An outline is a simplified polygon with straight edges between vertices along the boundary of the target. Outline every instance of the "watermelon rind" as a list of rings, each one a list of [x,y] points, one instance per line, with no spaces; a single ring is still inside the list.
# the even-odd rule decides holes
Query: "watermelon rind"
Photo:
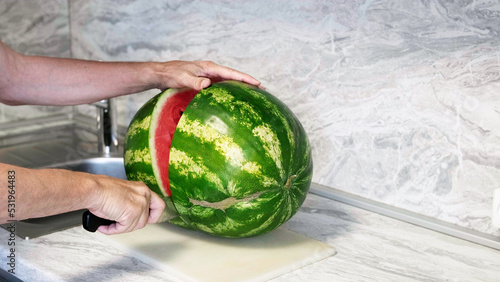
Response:
[[[280,226],[295,214],[305,199],[312,179],[312,162],[310,145],[304,129],[298,119],[286,105],[265,90],[241,82],[226,81],[214,84],[200,91],[194,98],[184,112],[175,131],[170,151],[169,170],[169,179],[173,202],[182,220],[182,225],[222,237],[246,237],[266,233]]]
[[[310,144],[305,131],[298,119],[286,105],[265,90],[242,82],[224,80],[200,91],[193,99],[183,113],[175,130],[171,145],[169,158],[156,153],[155,136],[160,114],[170,97],[187,89],[168,89],[149,100],[136,114],[131,122],[125,139],[124,152],[125,169],[129,180],[141,181],[166,201],[166,214],[175,216],[169,222],[183,227],[200,230],[216,236],[229,237],[246,237],[267,233],[279,227],[296,213],[305,200],[312,178],[313,167]],[[162,183],[158,163],[168,160],[168,183]]]

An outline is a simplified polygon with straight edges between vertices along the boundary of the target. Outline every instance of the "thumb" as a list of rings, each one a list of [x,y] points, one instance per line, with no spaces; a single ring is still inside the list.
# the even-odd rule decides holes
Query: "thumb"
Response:
[[[195,83],[195,89],[199,91],[209,86],[210,86],[211,82],[212,81],[208,78],[206,78],[198,77]]]
[[[158,221],[162,215],[166,205],[164,200],[157,195],[156,193],[152,192],[151,195],[151,199],[150,208],[149,206],[150,211],[148,221],[148,223],[154,223],[158,222]]]

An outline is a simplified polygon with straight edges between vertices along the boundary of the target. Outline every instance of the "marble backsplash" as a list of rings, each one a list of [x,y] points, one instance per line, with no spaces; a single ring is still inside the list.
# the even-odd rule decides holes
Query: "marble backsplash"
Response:
[[[224,1],[220,0],[186,1],[94,1],[78,0],[56,1],[0,1],[0,38],[21,52],[88,59],[136,61],[151,60],[212,60],[248,73],[260,79],[269,91],[289,105],[304,125],[312,143],[315,167],[314,182],[479,231],[500,236],[500,231],[491,225],[492,190],[500,188],[500,86],[500,5],[495,1],[261,1]],[[152,90],[145,93],[118,98],[120,123],[126,126],[139,106],[159,91]],[[78,107],[72,110],[94,113],[90,108]],[[10,107],[0,106],[2,117]]]
[[[40,0],[32,1],[23,1],[7,0],[5,1],[0,1],[0,38],[3,42],[19,52],[31,55],[40,55],[56,57],[71,57],[69,29],[68,1],[44,1]],[[13,107],[0,104],[0,123],[5,123],[15,120],[32,119],[57,113],[66,113],[74,111],[72,107],[27,106],[19,106]]]

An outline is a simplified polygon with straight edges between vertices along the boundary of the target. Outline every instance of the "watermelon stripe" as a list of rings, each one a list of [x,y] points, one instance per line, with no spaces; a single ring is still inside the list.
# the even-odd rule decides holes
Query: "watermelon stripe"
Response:
[[[237,125],[232,127],[226,132],[221,132],[221,134],[237,137],[252,135],[252,131],[260,129],[255,129],[256,125],[265,128],[259,132],[265,133],[261,135],[263,137],[270,133],[264,129],[270,126],[264,123],[261,117],[266,115],[268,111],[263,112],[254,106],[255,102],[260,100],[255,97],[249,96],[246,101],[238,100],[224,88],[217,88],[213,87],[199,93],[193,102],[195,104],[202,100],[213,109],[218,111],[227,113],[226,115],[217,117],[207,112],[197,112],[196,118],[198,123],[208,125],[216,128],[212,120],[216,120],[220,123]],[[278,157],[272,158],[272,156],[280,155],[271,152],[264,154],[256,151],[253,155],[266,155],[274,161],[277,170],[283,178],[284,177],[281,164]],[[246,139],[240,138],[240,141],[234,140],[232,141],[238,144],[246,144]],[[269,171],[264,174],[275,175],[274,171]],[[273,148],[272,141],[270,145],[266,148]],[[260,160],[265,163],[268,163],[268,160]],[[249,130],[246,133],[245,129]]]
[[[280,178],[285,178],[285,172],[281,160],[282,154],[281,149],[281,145],[279,139],[274,131],[267,125],[262,125],[255,127],[252,131],[256,137],[260,139],[266,151],[266,155],[270,157],[274,162],[280,173]]]
[[[276,196],[272,198],[270,198],[270,202],[274,208],[265,221],[258,226],[257,228],[250,230],[247,232],[242,234],[242,236],[250,236],[261,233],[262,231],[267,229],[271,226],[276,224],[276,222],[285,222],[287,217],[283,215],[283,211],[287,212],[286,211],[286,210],[282,208],[283,203],[285,199],[286,198],[282,196],[284,195],[276,194]]]
[[[229,132],[220,132],[223,134],[232,136],[240,140],[233,139],[230,141],[237,144],[233,146],[243,148],[247,141],[239,137],[244,136],[253,135],[252,131],[256,124],[262,124],[261,114],[252,106],[250,102],[240,101],[235,101],[233,97],[227,94],[224,89],[219,92],[214,90],[207,93],[199,93],[195,99],[202,100],[206,100],[209,105],[213,108],[219,108],[223,112],[229,112],[229,115],[217,117],[217,119],[226,124],[235,124],[238,126],[232,126]],[[254,168],[253,172],[249,170],[250,173],[259,173],[256,169],[261,163],[267,163],[274,162],[276,169],[281,175],[280,163],[270,158],[269,160],[263,159],[266,155],[271,158],[272,153],[265,154],[258,151],[251,153],[248,148],[245,148],[246,152],[245,158],[252,158],[251,154],[255,156],[260,156],[259,161],[254,163],[250,168],[248,164],[242,169]],[[206,114],[197,112],[197,121],[200,125],[203,123],[212,126],[211,120],[214,119],[213,115]],[[233,165],[245,166],[241,161],[244,157],[240,154],[237,159],[233,158]],[[268,175],[275,175],[275,171],[267,171],[261,173]],[[227,101],[226,105],[221,101]],[[200,131],[208,130],[204,128]],[[241,152],[244,150],[236,149]],[[224,146],[220,146],[221,150]]]
[[[247,162],[243,154],[243,149],[237,144],[234,141],[231,137],[221,134],[211,123],[203,124],[198,120],[191,120],[189,114],[183,114],[183,122],[178,124],[177,130],[184,133],[188,136],[192,135],[199,139],[200,143],[211,143],[215,145],[215,149],[223,156],[230,165],[237,167],[241,167],[241,169],[250,173],[258,173],[260,170],[260,166],[254,162]]]
[[[145,118],[141,119],[134,120],[130,125],[128,130],[129,134],[129,135],[126,137],[130,139],[135,137],[135,135],[140,134],[138,135],[145,133],[144,131],[149,132],[149,129],[151,121],[151,116],[146,116]]]
[[[170,160],[169,164],[171,168],[175,169],[178,174],[188,179],[205,179],[216,186],[218,190],[225,190],[221,180],[218,175],[212,172],[206,167],[201,163],[197,162],[187,154],[184,152],[180,151],[175,148],[171,148],[170,155]]]
[[[135,151],[129,151],[125,152],[124,157],[128,164],[138,163],[151,164],[151,158],[150,151],[148,147],[144,147]]]
[[[291,162],[296,157],[296,148],[301,146],[297,144],[295,139],[298,138],[295,133],[296,132],[302,132],[304,131],[298,120],[288,108],[275,97],[271,95],[262,95],[263,91],[253,89],[249,90],[249,95],[254,95],[262,102],[264,107],[269,111],[269,116],[271,116],[278,120],[281,126],[276,126],[278,135],[281,141],[288,149],[288,155],[283,154],[282,157],[283,167],[287,170],[292,169],[289,167]],[[302,146],[302,148],[309,148],[309,146]],[[296,131],[294,132],[294,127]]]
[[[289,142],[289,146],[291,149],[290,153],[293,155],[295,147],[295,137],[292,127],[289,123],[291,120],[295,124],[299,123],[297,119],[290,110],[275,97],[271,95],[267,95],[265,96],[261,95],[263,91],[252,90],[252,89],[248,92],[254,95],[260,99],[264,104],[264,105],[270,112],[270,114],[276,117],[280,120],[282,125],[285,127],[285,131],[287,138]],[[277,106],[279,105],[283,106],[280,108]],[[286,113],[289,116],[285,116]]]
[[[202,125],[201,122],[193,121],[188,113],[185,113],[177,129],[176,138],[181,138],[185,140],[189,137],[197,136],[196,143],[192,144],[188,142],[178,143],[175,147],[176,150],[183,151],[192,151],[195,155],[198,150],[211,151],[211,158],[201,158],[197,161],[203,162],[206,168],[213,171],[220,171],[228,168],[215,166],[214,164],[222,162],[227,166],[231,166],[234,173],[247,173],[254,178],[258,178],[259,185],[263,188],[279,184],[274,177],[266,176],[261,170],[261,166],[256,162],[249,162],[242,155],[242,151],[241,147],[230,139],[217,132],[206,123]],[[229,192],[229,188],[223,190],[217,189],[218,191],[223,193],[220,197],[237,196],[242,197],[249,194],[239,188],[235,191]],[[208,196],[209,192],[199,195],[201,200]],[[228,184],[229,179],[225,179],[223,183],[228,183],[227,187],[235,187]],[[219,199],[212,196],[212,200],[216,201]],[[213,161],[220,157],[221,161]],[[193,146],[196,146],[196,150],[193,152]],[[239,154],[234,154],[235,151]],[[253,194],[253,191],[248,192]]]

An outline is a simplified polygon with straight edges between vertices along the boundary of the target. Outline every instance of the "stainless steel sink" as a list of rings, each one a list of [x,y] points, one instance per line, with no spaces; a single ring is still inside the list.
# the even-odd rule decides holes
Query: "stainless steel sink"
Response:
[[[93,174],[100,174],[123,179],[127,179],[126,176],[124,167],[123,158],[113,157],[96,157],[92,158],[62,163],[47,166],[44,168],[60,168],[69,170],[74,171],[78,171],[85,172]]]
[[[82,219],[83,209],[62,214],[39,218],[34,218],[16,222],[16,234],[20,237],[26,239],[38,237],[58,231],[77,226],[82,224]],[[126,179],[126,175],[122,158],[114,157],[97,157],[61,163],[51,165],[43,168],[56,168],[85,172],[93,174],[97,174],[106,175],[117,178]],[[1,226],[6,227],[7,223]]]

